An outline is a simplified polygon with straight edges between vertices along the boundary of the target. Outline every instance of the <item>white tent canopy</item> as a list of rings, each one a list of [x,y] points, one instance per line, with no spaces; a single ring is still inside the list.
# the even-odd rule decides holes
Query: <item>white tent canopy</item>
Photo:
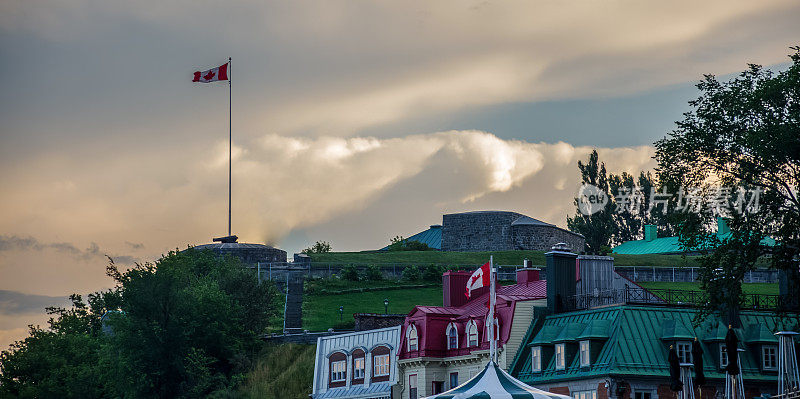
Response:
[[[427,397],[426,399],[571,399],[570,397],[545,391],[529,386],[513,377],[500,368],[495,362],[489,362],[483,371],[465,383],[457,387],[443,393]]]

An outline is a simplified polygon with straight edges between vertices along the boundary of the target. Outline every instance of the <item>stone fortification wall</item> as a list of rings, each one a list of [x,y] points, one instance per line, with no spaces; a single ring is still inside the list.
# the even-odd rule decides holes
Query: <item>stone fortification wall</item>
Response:
[[[581,235],[567,231],[556,226],[548,225],[538,225],[524,224],[526,225],[512,225],[511,232],[512,245],[514,250],[532,250],[549,251],[556,243],[566,243],[571,247],[573,252],[580,253],[584,250],[585,240]]]
[[[512,250],[511,243],[511,223],[523,215],[513,212],[486,211],[470,212],[443,215],[442,246],[442,251],[489,251]]]

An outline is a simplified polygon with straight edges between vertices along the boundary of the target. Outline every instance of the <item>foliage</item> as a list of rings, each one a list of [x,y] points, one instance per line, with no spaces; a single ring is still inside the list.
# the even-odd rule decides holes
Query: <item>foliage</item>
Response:
[[[669,135],[656,143],[656,156],[658,177],[673,187],[699,188],[704,195],[719,193],[719,187],[728,187],[733,194],[743,190],[762,190],[757,207],[720,215],[712,205],[678,212],[678,233],[684,248],[700,250],[706,254],[700,259],[703,267],[699,277],[703,287],[709,291],[711,300],[704,311],[724,314],[738,308],[741,300],[741,276],[755,267],[758,260],[770,253],[772,266],[785,272],[797,282],[798,260],[800,256],[800,201],[797,195],[800,184],[800,56],[800,48],[795,47],[791,56],[792,64],[787,70],[776,74],[754,64],[729,82],[719,82],[713,75],[707,75],[697,86],[701,93],[698,98],[689,102],[692,108]],[[713,235],[715,219],[724,215],[732,233],[728,236]],[[788,284],[792,298],[800,297],[800,284]],[[770,248],[761,240],[770,236],[778,241],[776,248]]]
[[[575,216],[567,218],[568,230],[584,235],[586,242],[586,252],[593,254],[601,254],[602,248],[610,246],[615,231],[613,221],[613,205],[610,200],[605,203],[602,209],[590,215],[586,215],[578,211]],[[611,197],[609,190],[608,177],[604,163],[599,162],[599,157],[597,151],[593,150],[586,165],[582,161],[578,161],[578,167],[581,173],[581,183],[597,187],[607,198]],[[576,209],[580,207],[580,199],[575,197],[574,202]]]
[[[342,268],[341,275],[342,279],[349,281],[358,281],[359,279],[359,274],[358,270],[353,264],[345,266],[346,267]]]
[[[425,251],[434,250],[428,246],[428,245],[415,240],[410,240],[406,239],[401,236],[397,236],[392,238],[387,250],[391,252],[402,251]]]
[[[436,282],[442,280],[442,275],[444,271],[444,267],[435,264],[431,264],[426,266],[422,273],[422,280],[429,282]]]
[[[1,396],[40,397],[156,397],[182,398],[206,396],[233,386],[250,367],[250,356],[260,345],[259,338],[276,312],[274,286],[261,284],[234,259],[222,259],[210,252],[189,251],[171,252],[153,264],[138,265],[122,273],[112,262],[107,271],[117,285],[112,289],[90,295],[88,305],[74,295],[72,309],[53,309],[49,329],[32,328],[30,337],[14,344],[0,356],[2,379]]]
[[[383,280],[383,273],[380,267],[376,265],[369,265],[365,271],[364,280],[371,281],[379,281]]]
[[[320,253],[326,253],[331,252],[332,248],[330,243],[326,241],[317,241],[314,245],[308,248],[303,249],[301,252],[305,254]]]
[[[407,266],[403,269],[402,274],[402,279],[406,281],[417,281],[421,279],[421,274],[419,268],[414,265],[410,265],[412,266]]]
[[[270,345],[262,350],[252,369],[244,377],[244,381],[236,393],[236,397],[274,399],[307,399],[311,393],[313,380],[315,345],[285,344],[278,346]]]

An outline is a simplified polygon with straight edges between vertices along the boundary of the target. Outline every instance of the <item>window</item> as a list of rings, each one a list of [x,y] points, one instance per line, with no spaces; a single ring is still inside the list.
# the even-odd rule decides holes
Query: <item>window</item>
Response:
[[[413,374],[409,375],[409,399],[417,399],[417,376],[416,374]]]
[[[590,365],[590,360],[589,341],[585,340],[579,342],[580,350],[580,366],[582,367]]]
[[[478,346],[478,330],[475,322],[473,319],[468,325],[468,347],[471,347]]]
[[[454,349],[458,348],[458,333],[456,325],[452,323],[448,326],[447,335],[447,349]]]
[[[777,348],[774,346],[763,346],[762,349],[762,363],[764,369],[773,370],[777,369]]]
[[[374,365],[373,376],[385,376],[389,375],[389,354],[382,355],[378,355],[374,356]]]
[[[458,386],[458,373],[456,372],[452,372],[454,373],[450,373],[450,381],[449,389],[452,389]]]
[[[681,363],[692,363],[691,343],[685,342],[680,342],[676,344],[676,350]]]
[[[532,348],[531,360],[532,368],[532,372],[541,372],[542,368],[541,348],[540,346],[536,346]]]
[[[432,391],[431,393],[435,395],[436,394],[442,393],[444,390],[444,382],[442,381],[433,381],[432,384]]]
[[[651,391],[636,391],[634,394],[634,399],[652,399],[653,396]]]
[[[564,343],[560,343],[555,345],[556,365],[556,369],[559,370],[564,370],[565,368],[565,345]]]
[[[418,336],[416,327],[413,324],[408,327],[408,350],[409,352],[418,350]]]
[[[331,363],[331,382],[344,381],[346,378],[346,361],[342,360],[343,361],[336,361]]]
[[[573,394],[573,398],[576,399],[597,399],[597,391],[595,390],[587,390],[583,391],[574,391]]]
[[[365,361],[364,357],[360,357],[362,358],[355,358],[353,362],[353,379],[363,379],[365,375]]]
[[[720,347],[720,368],[723,368],[728,366],[728,356],[726,348],[726,344],[721,344]]]

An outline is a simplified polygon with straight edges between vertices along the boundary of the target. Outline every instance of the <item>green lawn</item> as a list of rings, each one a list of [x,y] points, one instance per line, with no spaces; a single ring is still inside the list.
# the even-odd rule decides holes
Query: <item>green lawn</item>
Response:
[[[304,295],[303,308],[303,328],[312,331],[323,331],[340,324],[339,313],[339,306],[344,306],[343,318],[344,322],[353,322],[353,313],[384,313],[384,299],[389,298],[389,313],[397,313],[406,314],[416,305],[442,305],[442,287],[429,287],[427,288],[403,289],[332,295]]]
[[[484,252],[453,252],[431,251],[410,251],[384,252],[370,251],[368,252],[336,252],[317,254],[310,254],[313,263],[322,264],[328,263],[341,264],[347,264],[351,263],[360,265],[369,264],[383,265],[400,264],[414,264],[423,266],[431,264],[454,265],[477,265],[482,264],[489,260],[489,256],[493,254],[495,265],[521,265],[524,259],[529,259],[533,265],[545,265],[544,251],[506,251]],[[661,266],[665,267],[698,266],[696,259],[692,257],[683,258],[679,255],[613,255],[617,266]]]
[[[700,283],[678,282],[639,282],[638,284],[647,289],[666,289],[681,290],[700,291]],[[772,283],[748,283],[743,285],[743,292],[747,294],[755,294],[778,295],[778,284]]]

